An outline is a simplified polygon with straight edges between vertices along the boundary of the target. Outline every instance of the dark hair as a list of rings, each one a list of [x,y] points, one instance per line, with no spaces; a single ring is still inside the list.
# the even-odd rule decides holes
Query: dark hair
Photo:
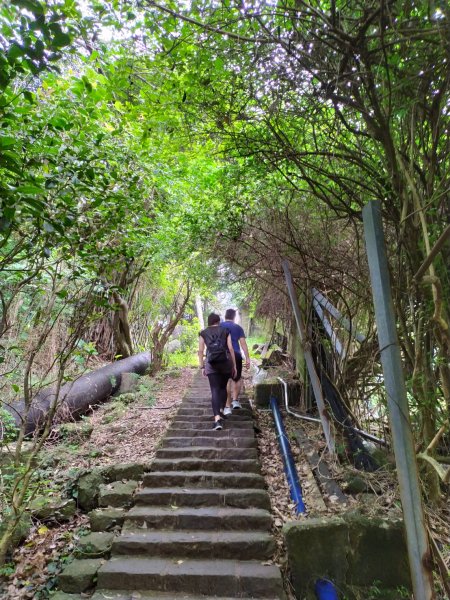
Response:
[[[237,311],[234,309],[230,308],[226,310],[225,317],[226,320],[232,320],[235,318]]]
[[[215,325],[215,324],[220,322],[220,317],[218,314],[214,313],[210,313],[208,316],[207,320],[208,326],[210,326]]]

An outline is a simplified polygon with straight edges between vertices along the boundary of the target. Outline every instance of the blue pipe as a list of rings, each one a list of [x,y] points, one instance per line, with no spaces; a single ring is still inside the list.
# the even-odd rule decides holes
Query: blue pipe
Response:
[[[318,600],[339,600],[338,597],[337,592],[332,582],[328,580],[322,579],[318,579],[315,584],[315,593]]]
[[[296,512],[298,514],[304,513],[306,509],[303,501],[301,488],[292,454],[290,445],[283,422],[276,398],[272,396],[270,398],[270,406],[272,411],[283,461],[286,476],[290,490],[291,497],[295,504]],[[327,600],[325,596],[323,600]]]

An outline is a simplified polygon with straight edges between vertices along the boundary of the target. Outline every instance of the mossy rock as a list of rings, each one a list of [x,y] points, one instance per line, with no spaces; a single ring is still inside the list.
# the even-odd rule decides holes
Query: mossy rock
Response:
[[[58,579],[60,588],[65,592],[72,593],[79,593],[87,591],[93,587],[96,579],[97,572],[104,561],[101,559],[76,559],[65,567]]]
[[[75,551],[75,556],[78,558],[94,558],[105,557],[110,553],[115,534],[111,532],[93,532],[85,536],[81,537],[76,546]]]
[[[90,511],[98,506],[99,491],[100,487],[105,481],[102,473],[102,469],[96,468],[91,471],[81,474],[78,479],[76,485],[77,504],[82,510],[86,512]]]
[[[58,497],[39,496],[34,498],[29,507],[32,515],[39,520],[44,522],[54,520],[60,522],[69,521],[74,515],[76,511],[76,504],[74,499],[65,499]]]
[[[364,478],[360,476],[351,474],[347,474],[345,477],[345,483],[344,488],[346,493],[351,494],[358,494],[363,493],[368,491],[368,485]]]

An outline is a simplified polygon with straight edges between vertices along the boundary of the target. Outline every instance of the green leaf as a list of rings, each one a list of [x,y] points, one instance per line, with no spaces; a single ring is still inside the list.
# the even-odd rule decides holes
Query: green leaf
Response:
[[[67,46],[71,43],[72,39],[70,35],[61,31],[54,36],[52,40],[52,47],[59,48]]]
[[[20,390],[20,387],[16,384],[12,384],[12,388],[17,394]]]
[[[46,191],[42,188],[32,184],[24,184],[26,185],[18,186],[15,191],[25,195],[31,195],[42,194]]]
[[[12,4],[25,9],[32,13],[36,16],[43,15],[44,11],[43,7],[40,3],[35,0],[12,0]]]
[[[0,149],[3,148],[8,148],[15,145],[16,141],[17,140],[13,137],[9,136],[0,136]]]

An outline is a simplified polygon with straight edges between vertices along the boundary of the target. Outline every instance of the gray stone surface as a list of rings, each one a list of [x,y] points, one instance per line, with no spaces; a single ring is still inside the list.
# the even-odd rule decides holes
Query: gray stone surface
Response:
[[[117,481],[107,484],[100,485],[99,494],[99,505],[102,507],[126,507],[132,505],[133,495],[138,485],[138,481],[125,481],[127,482]]]
[[[104,561],[101,559],[76,559],[66,566],[59,576],[59,586],[64,592],[73,593],[81,593],[93,587],[96,579],[97,572]]]
[[[284,598],[282,582],[278,568],[272,565],[262,565],[259,561],[210,560],[182,560],[176,561],[170,559],[118,556],[107,562],[98,572],[98,586],[107,589],[132,589],[171,590],[179,592],[215,595],[231,594],[238,598],[243,596],[248,597]]]
[[[99,531],[110,531],[117,527],[121,527],[124,521],[125,510],[122,508],[103,508],[101,509],[95,509],[88,514],[90,522],[91,530],[96,532]]]

